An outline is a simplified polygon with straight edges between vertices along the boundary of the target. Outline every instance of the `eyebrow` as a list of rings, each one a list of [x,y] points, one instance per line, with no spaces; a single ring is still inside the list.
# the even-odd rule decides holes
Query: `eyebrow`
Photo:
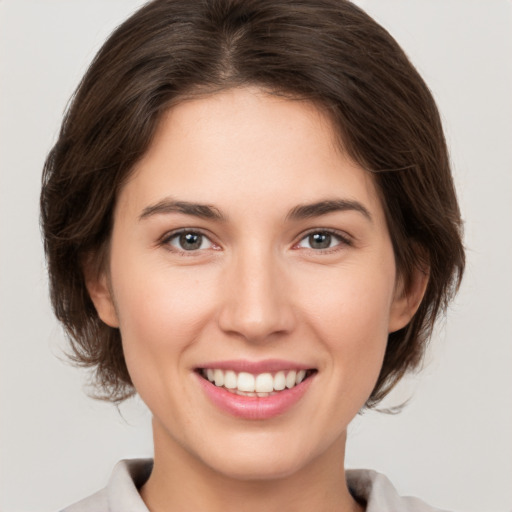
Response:
[[[139,217],[139,221],[158,214],[180,213],[195,216],[201,218],[221,221],[225,221],[226,217],[215,207],[210,205],[183,201],[179,201],[168,198],[166,198],[153,205],[149,206],[144,209]]]
[[[226,221],[227,217],[217,208],[211,205],[175,200],[166,198],[153,205],[145,207],[138,219],[142,220],[155,215],[161,214],[180,213],[206,219],[221,221]],[[299,205],[290,210],[286,217],[287,220],[296,221],[320,216],[339,211],[355,211],[360,213],[371,222],[373,221],[371,214],[365,206],[358,201],[346,199],[335,199],[331,200],[325,200],[309,204]]]
[[[358,201],[346,199],[334,199],[332,200],[325,200],[310,204],[298,205],[291,210],[287,216],[287,219],[292,220],[300,220],[320,216],[339,211],[355,211],[360,213],[371,222],[373,222],[372,216],[367,208]]]

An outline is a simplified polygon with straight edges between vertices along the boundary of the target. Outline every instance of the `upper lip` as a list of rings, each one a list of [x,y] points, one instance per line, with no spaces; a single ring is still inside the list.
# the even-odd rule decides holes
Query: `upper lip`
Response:
[[[232,370],[238,373],[243,372],[254,374],[269,373],[290,370],[310,370],[315,368],[310,365],[304,364],[292,361],[277,359],[270,359],[258,361],[254,361],[241,359],[230,360],[207,362],[198,366],[197,369],[211,369]]]

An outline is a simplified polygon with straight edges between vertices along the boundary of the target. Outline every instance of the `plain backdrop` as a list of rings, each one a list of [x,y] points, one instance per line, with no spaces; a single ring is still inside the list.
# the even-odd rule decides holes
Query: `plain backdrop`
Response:
[[[402,494],[417,495],[433,505],[450,510],[491,512],[512,510],[512,18],[512,3],[508,0],[360,0],[360,4],[395,36],[423,75],[438,101],[447,135],[466,228],[468,267],[462,289],[446,320],[438,327],[422,374],[407,380],[387,402],[391,405],[412,396],[408,407],[396,417],[370,412],[357,418],[350,429],[347,466],[374,468],[387,474]],[[38,221],[38,200],[41,169],[46,154],[55,140],[66,103],[96,51],[112,29],[143,3],[139,0],[0,0],[0,168],[0,329],[1,468],[0,509],[5,512],[52,512],[103,487],[117,459],[151,455],[150,415],[136,398],[118,409],[92,400],[83,393],[87,375],[63,362],[64,335],[51,314]]]

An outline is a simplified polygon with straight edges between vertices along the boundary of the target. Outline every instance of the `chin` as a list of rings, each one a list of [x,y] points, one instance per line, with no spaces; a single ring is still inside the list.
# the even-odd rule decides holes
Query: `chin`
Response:
[[[244,481],[266,481],[283,479],[298,472],[303,467],[308,464],[303,457],[298,458],[288,457],[279,453],[271,457],[267,456],[268,455],[256,457],[250,454],[231,459],[224,455],[220,461],[213,461],[210,466],[213,471],[230,479]]]
[[[216,473],[231,479],[246,481],[259,481],[283,479],[299,472],[313,463],[315,459],[325,451],[326,447],[322,446],[308,446],[306,439],[299,435],[295,437],[290,432],[271,435],[267,432],[260,435],[254,433],[250,435],[243,435],[238,439],[232,439],[229,444],[219,444],[209,453],[203,453],[203,461]]]

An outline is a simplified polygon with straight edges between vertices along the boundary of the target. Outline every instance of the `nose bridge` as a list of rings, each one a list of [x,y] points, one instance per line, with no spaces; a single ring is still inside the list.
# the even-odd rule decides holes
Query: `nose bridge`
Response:
[[[292,329],[294,319],[284,270],[283,263],[273,250],[265,244],[259,244],[254,241],[235,253],[226,272],[226,285],[222,310],[219,318],[220,327],[225,331],[237,334],[252,342],[261,342],[267,340],[274,334],[287,332]]]

